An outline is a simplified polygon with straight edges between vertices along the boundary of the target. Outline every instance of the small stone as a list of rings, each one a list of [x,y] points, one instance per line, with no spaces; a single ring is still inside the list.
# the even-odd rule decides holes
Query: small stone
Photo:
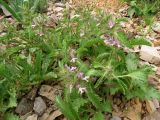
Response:
[[[61,95],[62,93],[62,88],[60,86],[56,85],[53,87],[52,87],[48,85],[42,85],[39,92],[39,95],[43,96],[52,101],[52,102],[56,100],[55,99],[57,95]]]
[[[156,111],[156,107],[155,107],[153,102],[149,100],[146,101],[146,106],[147,110],[150,114]]]
[[[156,48],[148,46],[142,45],[141,47],[140,54],[140,58],[145,61],[150,63],[159,64],[160,62],[160,56]]]
[[[117,116],[113,116],[110,120],[121,120],[121,118]]]
[[[56,120],[54,119],[58,117],[63,114],[58,110],[57,110],[52,113],[51,114],[47,119],[48,120]]]
[[[154,99],[152,100],[155,107],[157,109],[160,107],[159,102],[157,99]]]
[[[55,3],[56,8],[57,7],[61,7],[64,8],[65,6],[65,4],[61,3]]]
[[[49,118],[49,113],[44,113],[40,118],[39,116],[39,120],[47,120],[48,116]]]
[[[27,118],[26,120],[37,120],[38,119],[38,115],[36,114],[34,114],[28,117]]]
[[[154,32],[160,33],[160,22],[155,22],[152,26],[153,31],[156,31]]]
[[[35,98],[35,100],[33,110],[34,110],[36,114],[41,115],[43,114],[47,107],[45,102],[44,101],[41,97],[39,97]]]
[[[54,6],[53,11],[58,13],[59,12],[60,12],[64,10],[64,8],[60,7],[55,7]]]
[[[15,112],[21,115],[23,115],[31,111],[32,111],[33,105],[33,101],[29,100],[26,98],[22,98],[22,99],[16,108]]]
[[[25,120],[30,116],[33,114],[32,111],[24,115],[22,115],[20,116],[20,120]]]
[[[28,93],[27,98],[31,100],[34,100],[36,96],[38,88],[39,87],[36,87],[34,88]]]
[[[160,67],[158,67],[156,73],[156,75],[160,76]]]
[[[160,113],[157,111],[155,111],[155,112],[145,117],[143,120],[160,120]]]

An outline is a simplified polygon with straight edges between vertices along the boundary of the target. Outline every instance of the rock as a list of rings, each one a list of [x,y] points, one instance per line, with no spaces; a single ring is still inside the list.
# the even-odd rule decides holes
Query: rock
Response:
[[[158,67],[156,73],[156,75],[160,76],[160,67]]]
[[[39,97],[35,98],[35,100],[33,110],[34,110],[36,114],[41,115],[43,114],[47,107],[45,102],[44,101],[41,97]]]
[[[157,111],[154,112],[150,115],[146,116],[143,120],[160,120],[160,113]]]
[[[34,113],[30,112],[24,115],[20,116],[20,120],[25,120]]]
[[[139,115],[142,113],[139,113],[132,108],[130,108],[130,110],[129,108],[124,116],[130,119],[131,120],[141,120],[141,116]]]
[[[145,61],[148,62],[156,64],[159,64],[160,62],[160,56],[156,48],[148,46],[142,45],[141,47],[140,54],[140,58]]]
[[[28,99],[33,100],[35,99],[37,93],[38,87],[34,87],[28,94],[27,97]]]
[[[63,114],[58,110],[57,110],[52,113],[51,114],[47,119],[48,120],[54,120],[61,115]]]
[[[53,11],[57,13],[63,11],[65,9],[61,7],[53,7]]]
[[[47,113],[44,113],[40,118],[39,116],[39,120],[47,120],[48,116],[49,118],[49,113],[45,112]]]
[[[28,117],[27,118],[26,120],[37,120],[38,119],[38,115],[36,114],[34,114]]]
[[[153,31],[156,31],[154,32],[160,33],[160,22],[155,22],[152,26]]]
[[[154,99],[152,100],[155,107],[157,109],[160,107],[159,102],[157,99]]]
[[[58,7],[63,7],[64,9],[65,5],[66,4],[60,3],[55,3],[55,6]]]
[[[117,116],[113,116],[110,120],[121,120],[121,118]]]
[[[22,99],[16,108],[15,112],[21,115],[23,115],[31,111],[32,111],[33,105],[33,101],[29,100],[26,98],[22,98]]]
[[[39,92],[39,95],[43,96],[52,101],[55,101],[55,99],[57,95],[61,95],[62,91],[62,88],[60,86],[56,85],[53,87],[52,87],[48,85],[42,85]]]
[[[149,100],[147,100],[146,103],[146,108],[149,113],[150,114],[156,111],[156,108],[153,102]]]

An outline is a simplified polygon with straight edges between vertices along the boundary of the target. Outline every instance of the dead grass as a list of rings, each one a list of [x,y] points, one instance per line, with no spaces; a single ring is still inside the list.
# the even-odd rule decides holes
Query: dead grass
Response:
[[[88,7],[99,8],[105,10],[107,12],[115,12],[125,5],[125,3],[120,0],[69,0],[76,6],[82,7],[86,7],[90,6]]]

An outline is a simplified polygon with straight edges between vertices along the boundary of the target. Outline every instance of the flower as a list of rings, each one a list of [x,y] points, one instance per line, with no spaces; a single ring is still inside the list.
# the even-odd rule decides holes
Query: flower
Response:
[[[79,74],[78,72],[77,78],[82,80],[84,77],[84,73],[80,72]]]
[[[73,72],[77,70],[77,67],[72,66],[70,67],[67,65],[65,65],[65,67],[68,71]]]
[[[119,48],[122,47],[120,41],[117,39],[113,37],[108,35],[109,34],[104,34],[102,37],[103,40],[104,38],[104,42],[106,45],[115,46]]]
[[[72,71],[76,71],[77,67],[71,67],[70,70]]]
[[[85,76],[82,80],[86,81],[87,82],[88,82],[89,76]]]
[[[113,26],[116,24],[112,21],[114,20],[109,20],[108,22],[108,26],[110,29],[114,27]]]
[[[72,58],[70,61],[70,62],[75,63],[78,58]]]
[[[84,87],[79,87],[79,90],[78,90],[81,95],[86,92],[86,88]]]

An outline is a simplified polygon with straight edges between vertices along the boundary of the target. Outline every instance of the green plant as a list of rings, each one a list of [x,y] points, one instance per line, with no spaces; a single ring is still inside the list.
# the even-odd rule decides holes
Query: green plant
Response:
[[[69,56],[64,60],[60,61],[61,68],[59,73],[66,87],[63,99],[58,97],[56,101],[58,106],[64,115],[69,119],[73,120],[77,120],[81,119],[86,120],[90,118],[95,119],[103,120],[103,113],[112,111],[111,101],[107,98],[111,95],[122,94],[124,98],[128,100],[137,97],[143,100],[145,99],[160,98],[159,92],[148,84],[148,76],[153,73],[152,68],[148,66],[143,66],[139,64],[137,55],[133,53],[128,53],[124,52],[123,47],[132,48],[136,45],[149,45],[151,44],[142,38],[139,39],[135,38],[129,40],[125,34],[125,33],[118,31],[119,21],[124,19],[119,19],[112,21],[111,17],[107,17],[103,14],[99,14],[96,19],[88,12],[83,12],[80,17],[76,17],[69,20],[68,26],[59,25],[59,29],[64,29],[61,31],[67,31],[68,35],[63,33],[63,38],[62,42],[66,43],[68,50],[75,51],[73,52],[69,52]],[[74,24],[78,25],[74,29],[69,27]],[[104,41],[99,37],[104,33]],[[109,22],[109,26],[105,23]],[[81,37],[81,32],[83,33]]]
[[[20,22],[24,22],[26,19],[30,21],[32,20],[30,20],[32,16],[35,12],[43,12],[45,10],[47,3],[47,1],[45,0],[9,0],[7,4],[4,0],[0,0],[0,4],[4,6],[12,15],[15,18]]]
[[[137,16],[142,16],[147,24],[151,24],[153,22],[154,16],[160,9],[160,2],[156,0],[151,1],[149,0],[130,0],[128,1],[130,6],[128,10],[128,14],[131,18],[132,17],[136,15]]]
[[[103,120],[104,118],[103,113],[112,111],[112,101],[109,100],[109,96],[118,94],[122,94],[127,100],[137,97],[144,99],[159,98],[159,92],[158,92],[148,84],[147,79],[148,75],[152,74],[152,69],[148,66],[143,66],[138,63],[137,55],[133,53],[128,53],[124,52],[124,47],[131,48],[137,45],[149,45],[151,44],[143,39],[128,39],[125,33],[119,31],[119,23],[126,19],[113,19],[111,17],[100,11],[96,17],[88,10],[79,12],[80,16],[76,16],[71,19],[69,18],[67,12],[65,18],[60,21],[55,29],[51,28],[45,28],[43,22],[34,27],[30,24],[25,24],[24,28],[17,31],[16,27],[5,23],[7,30],[7,34],[0,38],[2,46],[4,46],[0,53],[0,111],[5,112],[17,105],[17,93],[27,91],[32,85],[36,85],[46,80],[62,81],[62,85],[64,85],[64,94],[61,98],[59,95],[56,99],[57,106],[69,120],[87,120],[91,118],[95,120]],[[14,115],[9,113],[7,116],[11,116],[16,119],[18,118]]]

